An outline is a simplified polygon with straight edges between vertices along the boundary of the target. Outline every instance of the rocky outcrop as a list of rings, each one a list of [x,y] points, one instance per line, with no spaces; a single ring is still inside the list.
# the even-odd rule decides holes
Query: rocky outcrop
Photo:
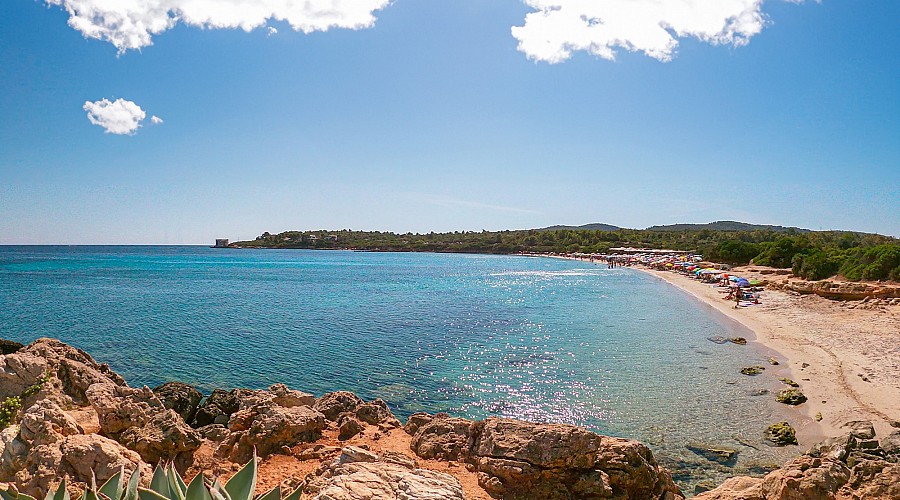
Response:
[[[174,460],[181,464],[189,463],[194,450],[200,447],[201,441],[200,435],[186,424],[179,414],[165,406],[159,398],[147,387],[138,389],[106,383],[93,385],[88,389],[86,396],[97,413],[102,433],[130,449],[139,453],[142,459],[150,463],[156,463],[162,460]]]
[[[870,422],[850,422],[845,427],[850,431],[845,435],[829,439],[815,446],[804,455],[761,478],[739,477],[729,479],[717,488],[694,497],[699,500],[788,500],[792,499],[815,500],[894,500],[900,497],[900,466],[897,455],[891,454],[894,433],[884,439],[881,444],[875,439],[875,431]]]
[[[325,394],[316,400],[313,406],[313,408],[320,412],[329,420],[336,422],[339,416],[343,413],[355,413],[358,406],[364,404],[363,400],[351,392],[345,391],[338,391]]]
[[[321,468],[314,474],[307,478],[304,491],[313,495],[313,500],[361,500],[365,499],[394,500],[464,500],[463,490],[458,480],[451,475],[429,470],[415,468],[411,459],[407,461],[381,456],[356,447],[345,447],[339,459]]]
[[[827,280],[819,281],[809,281],[794,279],[786,279],[780,282],[775,282],[768,284],[772,288],[802,294],[814,294],[828,299],[843,300],[886,299],[900,298],[900,286],[869,283],[849,282],[839,282]]]
[[[613,498],[671,499],[683,498],[668,472],[657,465],[649,449],[637,442],[601,436],[575,426],[555,424],[538,424],[506,419],[490,418],[480,423],[438,414],[429,419],[417,415],[414,430],[411,448],[419,457],[466,461],[478,471],[479,483],[487,492],[498,498],[532,499]]]
[[[168,382],[153,389],[154,394],[159,398],[167,409],[171,409],[180,415],[185,422],[191,422],[195,415],[200,402],[203,396],[197,389],[187,384],[179,382]]]
[[[23,406],[28,407],[39,399],[51,398],[63,407],[87,404],[85,393],[90,386],[96,383],[110,383],[116,385],[125,385],[124,379],[110,369],[108,365],[98,363],[87,353],[57,340],[43,338],[11,354],[0,355],[0,399],[21,394],[25,389],[39,381],[44,374],[50,373],[50,379],[42,385],[41,391],[23,401]]]
[[[300,443],[314,441],[320,438],[326,426],[326,419],[322,414],[308,406],[283,407],[271,401],[264,401],[245,409],[240,410],[232,415],[229,425],[229,434],[216,451],[219,456],[226,457],[233,462],[244,463],[252,459],[254,448],[260,457],[266,457],[286,446],[293,446]]]
[[[0,459],[0,480],[14,483],[19,490],[39,498],[54,484],[65,477],[70,484],[90,484],[94,477],[100,484],[123,468],[130,473],[138,468],[145,477],[149,477],[150,469],[135,452],[110,439],[95,434],[85,435],[74,420],[51,399],[45,399],[28,408],[22,416],[20,425],[7,428],[0,432],[0,445],[2,452]]]
[[[227,425],[231,416],[239,410],[248,408],[261,403],[272,402],[282,407],[312,406],[315,401],[314,397],[310,394],[290,389],[285,384],[274,384],[267,390],[241,389],[233,389],[229,391],[217,389],[199,405],[191,424],[195,428],[203,427],[212,424]]]

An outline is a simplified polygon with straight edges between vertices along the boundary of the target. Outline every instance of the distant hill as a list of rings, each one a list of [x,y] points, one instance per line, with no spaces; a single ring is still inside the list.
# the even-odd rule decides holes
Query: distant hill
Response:
[[[574,230],[583,230],[606,231],[616,231],[622,229],[622,228],[613,225],[601,223],[593,223],[577,226],[557,225],[538,229],[538,231]]]
[[[772,225],[764,225],[754,224],[732,221],[718,221],[704,224],[682,224],[662,225],[649,227],[645,230],[652,231],[697,231],[701,230],[726,231],[769,231],[781,233],[800,233],[811,232],[811,230],[794,227],[788,227]]]

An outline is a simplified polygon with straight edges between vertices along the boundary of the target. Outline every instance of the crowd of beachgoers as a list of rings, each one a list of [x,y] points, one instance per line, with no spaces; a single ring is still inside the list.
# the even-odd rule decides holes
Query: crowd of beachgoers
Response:
[[[673,252],[662,250],[649,250],[644,252],[634,253],[592,254],[584,253],[548,254],[548,256],[602,263],[606,264],[609,268],[639,266],[649,269],[676,273],[719,288],[724,300],[733,300],[736,308],[760,303],[760,295],[763,289],[763,283],[756,279],[742,277],[730,272],[728,266],[704,262],[702,255],[680,252]]]

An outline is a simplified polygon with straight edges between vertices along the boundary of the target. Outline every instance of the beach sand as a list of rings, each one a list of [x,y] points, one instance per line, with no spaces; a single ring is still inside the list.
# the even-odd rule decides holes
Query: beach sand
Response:
[[[757,336],[756,341],[780,354],[782,363],[789,368],[794,380],[809,400],[797,408],[805,415],[798,428],[798,436],[802,445],[818,438],[843,434],[842,425],[850,421],[863,420],[872,421],[879,436],[885,436],[895,429],[890,423],[900,421],[900,306],[879,306],[871,308],[847,308],[848,304],[811,295],[796,295],[768,289],[763,292],[759,304],[733,309],[734,302],[722,299],[725,294],[715,287],[673,272],[641,269],[685,291],[752,330]],[[753,274],[739,268],[732,271],[735,275],[748,276]],[[814,416],[821,412],[822,420],[816,424]]]

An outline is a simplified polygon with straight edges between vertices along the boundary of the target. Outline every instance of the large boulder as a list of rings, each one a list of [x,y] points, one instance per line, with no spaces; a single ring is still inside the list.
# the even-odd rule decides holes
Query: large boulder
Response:
[[[535,499],[548,500],[610,498],[673,499],[682,497],[670,474],[656,463],[649,449],[637,442],[621,439],[603,437],[578,427],[558,424],[538,424],[506,419],[492,418],[479,422],[435,414],[430,420],[420,415],[416,420],[411,448],[418,456],[428,459],[463,460],[473,464],[478,474],[479,485],[496,498]]]
[[[49,380],[42,384],[40,391],[26,399],[23,406],[27,407],[38,400],[50,397],[62,406],[83,405],[87,403],[85,393],[90,386],[96,383],[108,383],[124,386],[125,382],[123,378],[111,370],[108,365],[98,363],[87,353],[55,339],[41,338],[29,345],[10,354],[0,355],[0,400],[12,396],[18,396],[27,388],[39,382],[46,373],[50,375]]]
[[[381,399],[377,399],[368,403],[364,403],[357,406],[355,411],[356,417],[361,421],[373,425],[380,425],[394,428],[402,426],[399,421],[390,410],[387,404]]]
[[[150,463],[156,463],[162,460],[175,460],[180,464],[189,463],[193,452],[201,445],[201,436],[187,425],[178,413],[165,407],[161,400],[148,388],[130,388],[107,383],[92,385],[85,394],[98,415],[101,430],[103,434],[114,439],[128,448],[138,452],[143,459]]]
[[[192,386],[181,382],[167,382],[153,389],[154,394],[161,400],[166,408],[171,409],[180,415],[185,422],[191,422],[196,414],[199,404],[203,396],[201,392]]]
[[[313,500],[464,500],[463,490],[458,480],[451,475],[429,470],[419,469],[401,461],[393,460],[353,447],[346,447],[338,459],[320,469],[316,474],[307,478],[304,492],[314,495]]]
[[[259,457],[266,457],[286,446],[292,446],[305,442],[311,442],[319,439],[326,426],[326,419],[322,414],[308,406],[283,407],[271,401],[267,401],[234,413],[230,419],[229,428],[230,433],[217,450],[217,454],[235,462],[244,463],[252,459],[254,447]]]
[[[897,462],[897,457],[890,454],[874,440],[875,434],[869,422],[853,422],[847,426],[849,432],[842,436],[831,438],[811,448],[806,454],[791,461],[781,468],[771,472],[763,478],[736,477],[730,479],[718,487],[695,497],[700,500],[892,500],[900,498],[900,466]],[[881,442],[890,445],[890,440],[886,438]]]
[[[411,448],[419,457],[427,459],[452,460],[466,460],[472,456],[472,450],[476,443],[475,440],[480,429],[480,424],[466,419],[451,417],[439,414],[431,420],[418,427],[411,441]]]
[[[94,434],[85,435],[74,420],[51,399],[45,399],[33,405],[23,412],[21,424],[9,427],[0,432],[0,480],[14,483],[20,491],[38,497],[63,478],[81,488],[90,483],[94,477],[100,484],[123,468],[129,473],[138,468],[145,478],[149,478],[150,469],[137,453],[110,439]]]
[[[329,420],[336,422],[339,416],[344,413],[355,413],[357,409],[360,405],[365,404],[363,400],[351,392],[345,391],[339,391],[326,394],[316,400],[313,406],[313,408],[323,414]]]
[[[274,384],[267,390],[245,389],[233,389],[229,391],[217,389],[200,404],[191,422],[192,427],[198,428],[213,424],[227,425],[232,414],[240,410],[249,408],[258,404],[271,402],[285,408],[299,406],[312,406],[316,399],[310,394],[290,389],[283,384]]]

